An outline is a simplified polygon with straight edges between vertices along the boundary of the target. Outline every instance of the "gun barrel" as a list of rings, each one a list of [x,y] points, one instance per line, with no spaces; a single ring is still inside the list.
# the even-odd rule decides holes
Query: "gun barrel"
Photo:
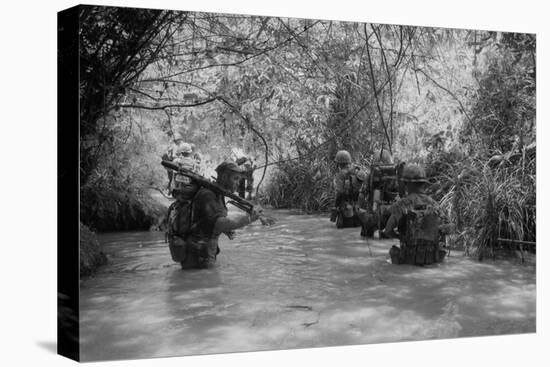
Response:
[[[253,207],[251,206],[244,205],[233,200],[229,200],[228,203],[233,205],[240,209],[249,213],[252,211]]]
[[[173,170],[196,181],[196,183],[214,191],[232,200],[233,202],[239,204],[237,205],[233,204],[242,210],[249,212],[254,208],[254,204],[242,198],[226,189],[222,187],[218,184],[209,180],[206,178],[187,169],[183,168],[172,162],[164,160],[160,163],[165,167]]]
[[[167,168],[175,171],[194,180],[197,184],[202,186],[226,197],[230,199],[229,203],[250,214],[254,209],[254,204],[227,190],[215,182],[213,182],[202,176],[169,161],[162,160],[161,164]],[[261,215],[260,219],[263,225],[272,225],[276,221],[272,218]]]
[[[179,166],[170,161],[164,160],[162,160],[161,164],[166,168],[167,168],[178,171],[179,170]]]

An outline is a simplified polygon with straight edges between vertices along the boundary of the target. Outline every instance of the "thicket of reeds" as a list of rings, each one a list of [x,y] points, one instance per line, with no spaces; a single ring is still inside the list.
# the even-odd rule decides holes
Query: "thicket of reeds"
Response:
[[[262,195],[261,201],[276,208],[293,209],[300,209],[307,213],[328,211],[333,204],[334,200],[334,190],[332,186],[333,174],[328,163],[321,159],[296,160],[284,161],[281,156],[281,163],[276,167],[276,171],[272,174],[272,178]]]
[[[493,254],[496,249],[510,247],[510,243],[499,242],[498,238],[503,239],[536,242],[536,163],[535,144],[528,147],[511,151],[504,154],[497,154],[487,159],[472,157],[456,161],[438,162],[439,172],[433,179],[432,192],[439,201],[447,222],[454,224],[456,228],[455,245],[464,249],[467,254],[474,255],[481,259],[488,254]]]

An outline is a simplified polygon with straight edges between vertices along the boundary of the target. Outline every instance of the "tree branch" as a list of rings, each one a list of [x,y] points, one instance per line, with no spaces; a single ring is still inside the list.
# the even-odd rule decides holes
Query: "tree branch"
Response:
[[[383,45],[379,34],[371,23],[371,26],[379,44],[386,71],[388,77],[389,83],[390,105],[390,112],[389,116],[390,122],[389,120],[390,134],[391,142],[393,142],[393,94],[391,76],[387,60],[385,54]],[[390,154],[392,150],[390,143]]]
[[[196,71],[198,71],[214,67],[231,66],[236,66],[244,63],[252,59],[272,51],[282,46],[291,41],[293,37],[291,36],[285,40],[263,50],[262,51],[245,58],[239,61],[232,63],[227,63],[213,64],[191,69],[186,70],[167,76],[169,78]],[[310,26],[304,28],[299,34],[306,32],[310,28],[317,24],[317,23],[321,21],[317,21]]]
[[[256,129],[254,127],[249,119],[241,113],[242,112],[232,104],[222,97],[217,97],[217,99],[223,102],[243,120],[247,125],[262,141],[265,147],[265,158],[266,166],[265,164],[261,179],[256,187],[256,195],[257,197],[259,188],[265,177],[269,155],[269,148],[267,142],[261,133]]]
[[[391,142],[384,120],[381,108],[378,97],[378,92],[376,88],[376,85],[374,77],[374,72],[370,53],[369,48],[368,39],[369,39],[367,31],[366,24],[364,24],[364,31],[366,39],[366,44],[367,56],[369,63],[369,70],[370,68],[372,86],[378,111],[380,118],[388,144],[390,152],[390,154],[394,154],[392,152]]]
[[[189,104],[171,104],[160,106],[148,106],[132,104],[122,104],[116,105],[112,108],[131,108],[151,110],[164,110],[170,108],[175,108],[179,107],[183,108],[188,107],[194,107],[199,106],[210,103],[216,100],[218,98],[212,98],[207,100],[195,103]]]

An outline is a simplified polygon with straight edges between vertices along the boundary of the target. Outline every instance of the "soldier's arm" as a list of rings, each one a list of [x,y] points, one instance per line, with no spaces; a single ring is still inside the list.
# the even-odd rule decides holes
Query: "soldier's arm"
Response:
[[[386,237],[391,238],[397,237],[394,230],[398,225],[399,221],[395,215],[391,215],[387,222],[385,227],[383,231],[383,233]]]
[[[203,224],[208,227],[213,228],[213,234],[218,235],[222,233],[227,233],[239,228],[241,228],[255,221],[260,217],[254,210],[250,215],[248,214],[240,215],[234,218],[228,218],[225,209],[218,201],[215,194],[207,189],[198,193],[195,203],[197,210],[196,215]]]
[[[389,218],[383,231],[387,237],[395,237],[394,229],[398,226],[400,221],[405,213],[404,209],[406,205],[406,199],[401,199],[390,206],[387,210],[391,214]]]
[[[254,211],[250,215],[246,214],[244,215],[240,215],[236,218],[220,217],[217,219],[214,228],[214,234],[220,234],[224,232],[229,232],[243,227],[252,223],[258,219],[259,215]]]

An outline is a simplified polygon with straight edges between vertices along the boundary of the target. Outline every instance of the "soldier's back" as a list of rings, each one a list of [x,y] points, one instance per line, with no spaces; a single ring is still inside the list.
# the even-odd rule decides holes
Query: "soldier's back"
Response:
[[[400,218],[398,227],[399,229],[401,246],[400,263],[419,265],[428,265],[442,260],[439,250],[439,232],[440,210],[437,202],[428,195],[423,193],[411,193],[404,198],[398,201],[394,209]]]

